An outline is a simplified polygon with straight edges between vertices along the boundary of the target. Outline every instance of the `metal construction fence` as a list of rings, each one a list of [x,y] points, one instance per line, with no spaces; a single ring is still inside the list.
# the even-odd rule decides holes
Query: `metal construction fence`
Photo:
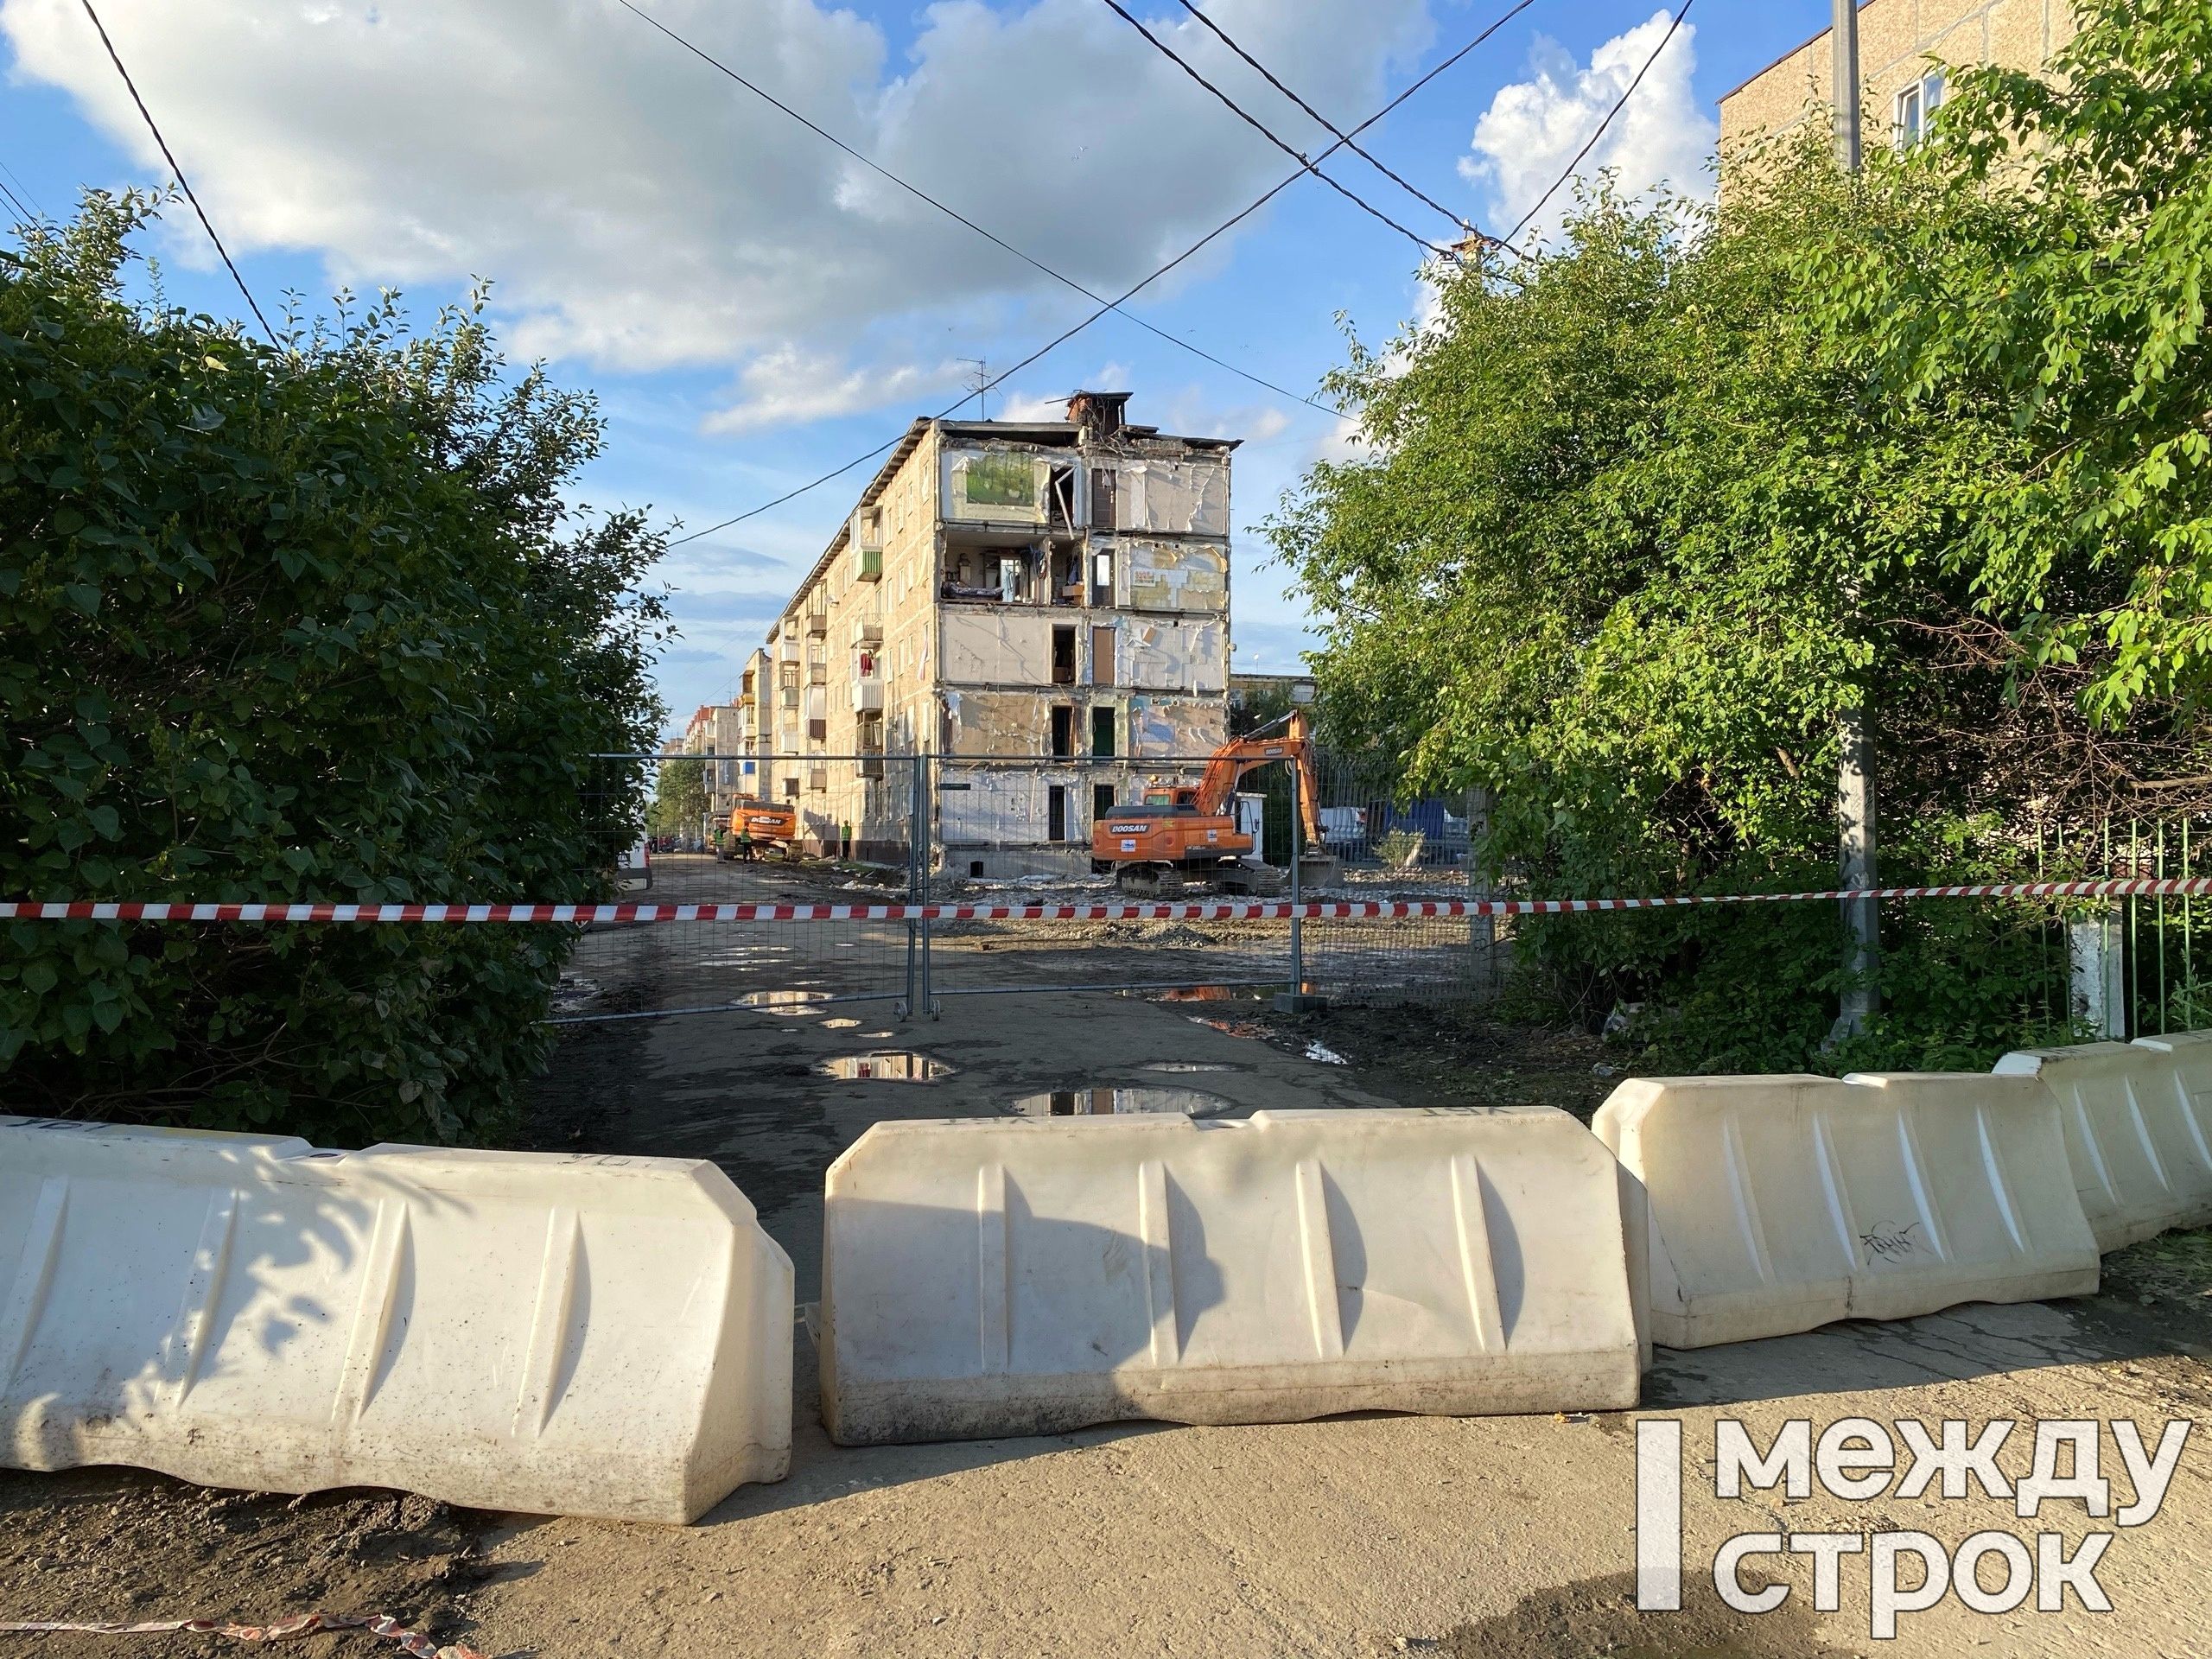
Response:
[[[1503,931],[1494,918],[1463,916],[1327,918],[959,918],[895,922],[805,918],[753,928],[707,921],[591,927],[578,947],[556,1014],[572,1021],[734,1007],[808,1006],[824,1001],[880,1001],[926,1010],[944,996],[1122,988],[1209,995],[1217,988],[1300,988],[1338,999],[1478,997],[1497,982]],[[1097,827],[1151,795],[1199,786],[1211,757],[1055,756],[1022,759],[813,754],[594,756],[607,791],[627,794],[641,781],[652,802],[649,885],[631,895],[670,903],[865,904],[886,899],[1085,907],[1125,896],[1093,842]],[[1321,756],[1310,772],[1274,763],[1249,774],[1222,804],[1227,855],[1220,879],[1195,871],[1179,883],[1179,895],[1411,900],[1478,898],[1465,801],[1407,801],[1379,771]]]
[[[1224,884],[1194,878],[1165,898],[1270,898],[1331,905],[1338,913],[1291,916],[1191,907],[1161,916],[1082,913],[1130,897],[1093,842],[1096,830],[1147,798],[1198,785],[1212,757],[849,755],[598,757],[610,786],[642,779],[651,798],[683,795],[663,780],[696,785],[693,821],[659,837],[649,896],[662,902],[812,905],[951,904],[963,913],[917,920],[806,916],[760,927],[691,920],[589,929],[564,984],[558,1017],[579,1020],[697,1009],[868,1000],[925,1012],[949,996],[1123,988],[1195,997],[1293,988],[1339,1001],[1482,1001],[1499,990],[1512,957],[1516,916],[1424,911],[1423,906],[1535,897],[1516,879],[1488,884],[1471,856],[1481,828],[1475,800],[1413,795],[1386,764],[1322,753],[1307,769],[1271,763],[1238,780],[1221,803],[1241,852]],[[2162,890],[2016,900],[2008,924],[2035,930],[2044,965],[2037,997],[2046,1024],[2073,1015],[2113,1036],[2212,1025],[2212,906],[2190,892]],[[2110,820],[2034,836],[2035,874],[2094,881],[2182,884],[2212,877],[2212,823],[2180,817]],[[788,813],[789,836],[740,845],[731,815],[749,801]],[[1052,912],[976,915],[966,907]],[[1343,910],[1370,903],[1396,907],[1387,913]]]

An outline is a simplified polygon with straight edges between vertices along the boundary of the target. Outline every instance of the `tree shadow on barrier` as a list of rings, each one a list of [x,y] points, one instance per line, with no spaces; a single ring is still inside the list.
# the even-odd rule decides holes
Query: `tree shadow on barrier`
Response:
[[[1501,1319],[1509,1341],[1519,1330],[1529,1298],[1524,1245],[1512,1212],[1485,1177],[1480,1295],[1458,1250],[1424,1294],[1410,1277],[1412,1255],[1445,1260],[1389,1229],[1370,1229],[1331,1178],[1318,1181],[1327,1236],[1317,1249],[1292,1205],[1251,1206],[1249,1172],[1197,1171],[1195,1186],[1151,1163],[1126,1170],[1127,1226],[1047,1215],[1010,1168],[976,1208],[841,1198],[832,1253],[865,1236],[868,1277],[849,1269],[839,1286],[863,1312],[837,1332],[846,1432],[913,1433],[912,1443],[837,1446],[823,1427],[819,1351],[802,1328],[796,1354],[791,1473],[785,1484],[741,1488],[706,1518],[709,1525],[1146,1433],[1223,1413],[1227,1398],[1275,1402],[1284,1421],[1374,1414],[1369,1408],[1327,1411],[1328,1389],[1408,1387],[1392,1363],[1431,1366],[1483,1350],[1484,1323]],[[1317,1409],[1300,1411],[1300,1392],[1309,1389]]]

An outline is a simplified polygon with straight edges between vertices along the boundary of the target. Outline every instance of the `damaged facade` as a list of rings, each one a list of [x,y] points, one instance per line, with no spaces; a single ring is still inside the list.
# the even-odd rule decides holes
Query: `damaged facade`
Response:
[[[1125,422],[1126,393],[1077,393],[1063,422],[915,421],[744,670],[740,701],[762,792],[795,804],[807,846],[887,859],[904,857],[915,753],[935,754],[934,840],[952,874],[989,876],[1085,868],[1092,818],[1135,798],[1162,761],[1203,760],[1226,736],[1231,440],[1173,437]]]

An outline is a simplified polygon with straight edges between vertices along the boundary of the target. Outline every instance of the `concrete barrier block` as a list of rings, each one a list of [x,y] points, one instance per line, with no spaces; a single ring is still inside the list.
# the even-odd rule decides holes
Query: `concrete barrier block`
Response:
[[[1582,1126],[1556,1110],[1262,1111],[1245,1122],[1119,1117],[877,1124],[832,1166],[827,1180],[822,1374],[825,1422],[843,1444],[1033,1434],[1141,1416],[1198,1424],[1295,1421],[1363,1408],[1462,1414],[1632,1407],[1640,1366],[1615,1164]]]
[[[2112,1251],[2174,1227],[2212,1224],[2212,1147],[2206,1132],[2212,1122],[2212,1042],[2204,1033],[2016,1052],[1998,1061],[1998,1074],[2038,1076],[2057,1098],[2074,1182],[2101,1250]]]
[[[1840,1319],[1905,1319],[1966,1301],[2016,1301],[2094,1292],[2098,1255],[2067,1170],[2055,1101],[2034,1077],[1971,1074],[1860,1074],[1838,1080],[1808,1075],[1633,1079],[1613,1091],[1592,1125],[1643,1190],[1649,1223],[1649,1289],[1650,1335],[1662,1347],[1691,1348],[1805,1331]]]
[[[194,1134],[0,1117],[0,1464],[41,1471],[99,1463],[139,1465],[210,1485],[297,1492],[352,1485],[391,1486],[474,1507],[679,1522],[695,1518],[741,1482],[781,1478],[789,1460],[791,1268],[728,1178],[706,1163],[378,1146],[361,1152],[320,1151],[296,1139]]]

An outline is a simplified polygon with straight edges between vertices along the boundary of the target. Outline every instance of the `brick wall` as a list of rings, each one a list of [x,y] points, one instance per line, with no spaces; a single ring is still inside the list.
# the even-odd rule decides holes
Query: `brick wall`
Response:
[[[2015,68],[2037,68],[2075,32],[2069,0],[1866,0],[1859,15],[1865,142],[1869,145],[1890,142],[1895,96],[1929,71],[1929,57],[1961,66],[1991,61]],[[1761,136],[1791,132],[1809,118],[1819,119],[1832,97],[1830,34],[1824,31],[1724,98],[1720,105],[1722,156]]]

